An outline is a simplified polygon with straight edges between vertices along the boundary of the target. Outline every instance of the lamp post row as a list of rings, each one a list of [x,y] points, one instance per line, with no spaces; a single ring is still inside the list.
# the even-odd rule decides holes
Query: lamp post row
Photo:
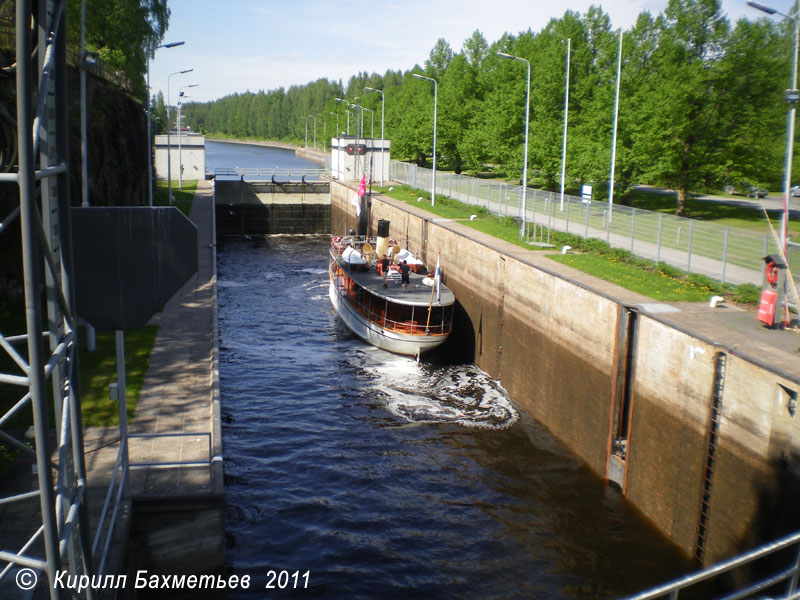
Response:
[[[786,99],[790,106],[787,118],[787,136],[785,156],[784,206],[780,238],[783,251],[786,252],[788,223],[788,200],[790,195],[794,129],[796,120],[796,106],[800,96],[797,89],[797,56],[800,45],[800,22],[797,17],[790,16],[754,0],[747,0],[748,5],[769,15],[777,14],[784,18],[793,22],[795,32],[791,71],[791,86],[786,95]],[[527,72],[522,187],[522,198],[520,210],[521,227],[520,236],[524,234],[526,215],[527,178],[530,99],[530,64],[527,59],[498,51],[496,56],[525,63]],[[435,204],[437,114],[438,92],[438,83],[435,79],[414,73],[413,77],[430,81],[434,84],[434,109],[431,205]],[[169,102],[169,79],[174,75],[192,72],[193,68],[171,73],[168,77],[167,95],[168,173],[169,202],[172,204],[171,181]],[[381,98],[381,185],[383,185],[384,168],[383,163],[383,145],[385,137],[385,96],[383,91],[372,87],[365,87],[365,91],[379,93]],[[151,125],[150,94],[150,73],[149,66],[152,52],[147,54],[147,79],[148,101],[147,107],[148,151],[150,147]],[[335,97],[335,101],[344,103],[348,119],[347,132],[349,136],[350,111],[346,107],[358,108],[363,120],[363,110],[371,110],[355,104],[351,105],[344,99]],[[148,160],[148,184],[149,204],[153,206],[152,189],[152,160]],[[308,143],[308,118],[313,119],[313,142],[316,149],[316,116],[310,115],[304,118],[306,126],[306,147]],[[153,50],[176,47],[186,43],[182,41],[157,46]],[[565,131],[568,106],[568,90],[569,80],[567,75],[565,95]],[[562,157],[562,203],[565,172],[563,156]],[[83,204],[88,205],[86,184],[84,182]],[[83,151],[84,177],[86,169],[85,147]],[[567,74],[569,67],[569,39],[567,53]],[[336,118],[338,136],[338,113],[331,112]],[[372,131],[374,136],[374,111]],[[89,54],[84,51],[88,63]],[[198,84],[194,84],[186,87],[193,87]],[[564,135],[566,143],[566,130]],[[565,154],[566,148],[561,153]]]
[[[170,107],[170,78],[174,75],[178,75],[188,73],[193,71],[193,68],[186,69],[168,74],[167,95],[167,137],[168,145],[167,143],[168,183],[168,201],[171,206],[173,202],[171,190],[171,136],[170,138],[171,123],[169,111]]]
[[[179,90],[178,113],[177,126],[179,145],[179,188],[182,188],[182,175],[183,171],[182,154],[182,126],[181,111],[183,102],[183,98],[187,97],[182,90],[187,88],[196,87],[200,84],[195,83],[190,85],[182,86]]]
[[[149,206],[153,206],[153,183],[152,166],[151,143],[151,113],[150,66],[151,55],[158,49],[163,48],[171,48],[183,45],[185,41],[179,41],[160,45],[154,48],[152,52],[147,52],[147,135],[148,137],[146,146],[148,150],[148,192]],[[168,131],[169,134],[169,126]]]

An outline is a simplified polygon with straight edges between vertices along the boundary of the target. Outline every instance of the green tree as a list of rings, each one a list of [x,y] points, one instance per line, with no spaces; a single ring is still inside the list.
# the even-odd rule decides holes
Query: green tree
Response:
[[[387,126],[391,132],[392,155],[401,159],[410,160],[419,165],[425,165],[427,156],[431,154],[433,130],[433,87],[431,83],[417,80],[410,71],[405,74],[403,86],[394,94],[387,97]],[[420,72],[419,66],[415,72]]]
[[[436,79],[441,78],[452,60],[454,55],[453,51],[448,42],[443,38],[439,38],[431,51],[428,59],[425,64],[425,70],[427,75]]]
[[[159,91],[156,97],[151,100],[151,130],[153,135],[157,135],[166,133],[167,116],[166,111],[166,104],[164,98],[163,92]]]
[[[733,99],[717,66],[724,55],[729,29],[728,21],[722,16],[719,0],[670,0],[666,12],[657,19],[659,43],[652,60],[654,66],[635,99],[638,106],[638,124],[632,138],[641,175],[645,181],[677,190],[677,215],[685,215],[688,192],[718,184],[724,172],[719,167],[727,162],[725,138],[731,133],[725,112]]]
[[[481,67],[489,52],[489,46],[483,35],[479,30],[475,30],[470,38],[464,41],[462,52],[468,62],[472,67],[477,69]]]
[[[144,102],[148,98],[145,81],[147,55],[160,44],[168,27],[170,13],[166,0],[86,0],[86,46],[88,50],[97,52],[102,60],[113,69],[121,71],[131,80],[135,92]],[[81,37],[81,0],[69,0],[67,7],[68,38],[79,44]]]
[[[478,106],[475,99],[476,75],[475,70],[468,62],[463,54],[456,54],[441,77],[439,93],[439,102],[438,107],[440,119],[437,134],[437,151],[441,156],[443,165],[446,164],[458,174],[462,172],[463,162],[459,142],[464,132],[469,126],[472,115]]]

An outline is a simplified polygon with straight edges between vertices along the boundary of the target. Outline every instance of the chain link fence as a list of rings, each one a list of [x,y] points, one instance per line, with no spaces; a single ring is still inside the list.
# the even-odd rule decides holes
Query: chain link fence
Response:
[[[778,253],[778,245],[772,234],[762,234],[722,225],[615,204],[610,207],[606,202],[594,202],[573,196],[527,188],[525,209],[528,241],[537,244],[548,244],[550,230],[562,231],[584,237],[602,239],[612,246],[625,249],[638,256],[658,262],[664,262],[690,273],[702,274],[725,283],[739,284],[750,283],[761,286],[765,255]],[[454,199],[467,204],[484,207],[493,214],[519,218],[522,201],[522,188],[502,182],[494,182],[468,176],[436,172],[436,194]],[[392,180],[425,190],[431,190],[432,170],[393,160],[390,171]],[[788,249],[789,266],[796,281],[800,281],[800,244],[790,242]]]

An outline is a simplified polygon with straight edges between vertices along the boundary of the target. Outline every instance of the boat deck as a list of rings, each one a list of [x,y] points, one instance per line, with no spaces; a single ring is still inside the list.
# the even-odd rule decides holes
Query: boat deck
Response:
[[[420,306],[428,306],[431,302],[431,287],[423,284],[424,274],[409,273],[410,285],[407,292],[403,292],[401,283],[397,282],[387,281],[387,288],[383,287],[383,278],[372,265],[368,270],[358,271],[350,268],[340,257],[336,257],[337,261],[344,271],[359,285],[375,296],[387,299],[393,303]],[[454,293],[442,283],[439,303],[434,293],[433,300],[433,306],[448,306],[454,304],[455,298]]]

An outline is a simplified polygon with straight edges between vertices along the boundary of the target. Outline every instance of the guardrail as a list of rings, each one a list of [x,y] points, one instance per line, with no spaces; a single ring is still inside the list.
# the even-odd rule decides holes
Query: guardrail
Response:
[[[213,493],[215,489],[215,479],[213,471],[213,449],[211,432],[169,432],[149,434],[126,434],[125,428],[121,428],[121,440],[110,481],[108,485],[103,506],[101,510],[98,525],[92,545],[92,554],[97,562],[97,575],[101,576],[105,574],[109,554],[120,515],[127,510],[130,499],[130,471],[135,469],[185,467],[204,467],[208,469],[209,477],[209,492]],[[128,442],[132,439],[155,439],[173,437],[207,437],[207,458],[172,461],[148,462],[130,460]]]
[[[787,554],[782,565],[770,574],[760,579],[724,596],[719,600],[741,600],[759,594],[757,598],[764,600],[775,598],[786,600],[800,598],[798,583],[800,579],[800,531],[742,555],[718,564],[699,572],[651,589],[631,597],[626,600],[654,600],[660,598],[678,599],[680,592],[687,590],[705,582],[715,581],[736,569],[743,567],[751,567],[755,561],[774,558],[777,553],[786,550]],[[778,589],[779,584],[786,584],[783,590]],[[767,591],[771,591],[770,596],[762,593]],[[766,572],[768,567],[763,567]]]
[[[562,203],[561,194],[529,188],[526,195],[526,221],[532,226],[562,231],[589,238],[603,239],[612,246],[626,249],[637,255],[658,262],[664,262],[691,273],[699,273],[721,281],[737,284],[750,283],[760,286],[763,282],[763,256],[779,252],[773,236],[697,220],[614,204],[610,213],[606,203],[586,201],[579,197],[564,195]],[[485,207],[492,213],[503,216],[519,217],[523,188],[462,175],[436,172],[436,193],[468,204]],[[431,186],[432,170],[392,160],[391,175],[392,180],[428,191]],[[800,282],[800,244],[789,242],[787,258],[795,280]]]
[[[209,483],[210,489],[213,489],[213,475],[212,468],[213,460],[212,437],[211,432],[166,432],[162,433],[142,434],[129,434],[127,439],[153,439],[179,437],[207,437],[207,458],[201,460],[197,459],[193,459],[174,461],[144,462],[140,461],[130,461],[128,466],[132,469],[138,469],[154,467],[159,468],[182,467],[207,467],[209,472]]]
[[[304,179],[311,181],[320,181],[328,179],[329,170],[320,168],[309,169],[305,168],[294,169],[280,168],[218,168],[214,169],[214,178],[227,177],[240,179],[257,180],[270,180],[274,178],[281,181],[300,181]]]

